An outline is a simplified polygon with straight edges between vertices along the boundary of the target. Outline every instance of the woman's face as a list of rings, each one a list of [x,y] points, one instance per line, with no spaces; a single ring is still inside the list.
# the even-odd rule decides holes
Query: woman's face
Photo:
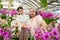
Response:
[[[18,14],[23,14],[23,9],[19,9]]]
[[[30,9],[29,15],[32,17],[34,17],[36,14],[34,9]]]

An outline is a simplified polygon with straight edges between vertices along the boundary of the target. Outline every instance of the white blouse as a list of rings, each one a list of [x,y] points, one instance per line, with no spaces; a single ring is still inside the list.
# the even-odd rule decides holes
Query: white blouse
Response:
[[[34,35],[34,34],[35,30],[34,32],[35,28],[38,28],[36,27],[40,26],[40,24],[43,20],[41,16],[39,15],[36,16],[28,22],[28,24],[31,29],[31,34]]]
[[[11,23],[11,26],[15,26],[17,22],[18,24],[19,29],[21,32],[21,26],[23,23],[27,24],[29,20],[29,16],[24,14],[25,15],[17,15],[15,19],[15,21],[14,19]]]

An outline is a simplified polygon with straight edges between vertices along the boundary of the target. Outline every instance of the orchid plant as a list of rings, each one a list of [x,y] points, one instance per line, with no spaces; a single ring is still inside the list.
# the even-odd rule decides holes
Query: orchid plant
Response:
[[[11,32],[7,31],[2,28],[0,28],[0,40],[11,40],[13,36]]]
[[[49,30],[43,32],[42,34],[42,31],[40,29],[36,28],[35,31],[34,37],[31,37],[35,39],[34,40],[60,40],[60,24],[58,24],[57,28],[52,28],[51,31],[47,31]],[[32,40],[34,39],[30,39]]]
[[[0,26],[4,27],[9,26],[10,26],[11,22],[13,19],[12,17],[18,12],[14,9],[13,10],[1,9],[0,12],[0,19],[1,19],[3,23],[3,19],[5,22],[2,26],[1,24],[2,24],[1,22]]]
[[[11,26],[11,22],[14,20],[13,17],[14,16],[16,15],[17,11],[15,9],[9,10],[5,9],[1,9],[0,12],[0,26],[3,28],[9,27],[7,29]],[[9,40],[9,37],[8,39],[4,38],[4,40]],[[17,32],[16,31],[17,29],[14,31],[16,34]],[[15,36],[12,37],[15,38]],[[13,31],[12,33],[13,35]]]
[[[60,14],[54,14],[50,12],[43,11],[39,11],[39,15],[41,15],[43,19],[44,19],[47,24],[49,24],[54,21],[58,20],[60,18]]]

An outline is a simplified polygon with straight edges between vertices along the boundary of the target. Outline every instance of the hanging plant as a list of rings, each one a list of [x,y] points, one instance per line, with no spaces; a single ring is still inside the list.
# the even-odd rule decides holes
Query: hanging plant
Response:
[[[10,10],[10,8],[12,4],[12,1],[14,0],[9,0],[8,10]]]
[[[40,5],[42,8],[46,8],[48,5],[47,0],[40,0]]]
[[[1,5],[2,0],[0,0],[0,9],[4,8],[3,7],[2,3]]]

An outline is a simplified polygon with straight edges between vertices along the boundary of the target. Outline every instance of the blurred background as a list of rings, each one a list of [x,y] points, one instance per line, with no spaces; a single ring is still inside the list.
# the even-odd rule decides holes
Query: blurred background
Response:
[[[11,9],[17,9],[17,7],[22,6],[24,7],[25,12],[28,12],[28,10],[31,6],[32,7],[38,10],[40,9],[40,10],[44,8],[41,8],[41,7],[40,3],[41,5],[41,0],[1,0],[1,4],[3,5],[3,8],[9,8],[8,4],[9,6],[9,1],[11,5],[10,8]],[[54,12],[58,10],[60,10],[60,0],[46,0],[47,2],[47,10],[51,11],[55,11]],[[43,3],[44,3],[44,2],[43,1]],[[46,2],[45,3],[46,5]]]

